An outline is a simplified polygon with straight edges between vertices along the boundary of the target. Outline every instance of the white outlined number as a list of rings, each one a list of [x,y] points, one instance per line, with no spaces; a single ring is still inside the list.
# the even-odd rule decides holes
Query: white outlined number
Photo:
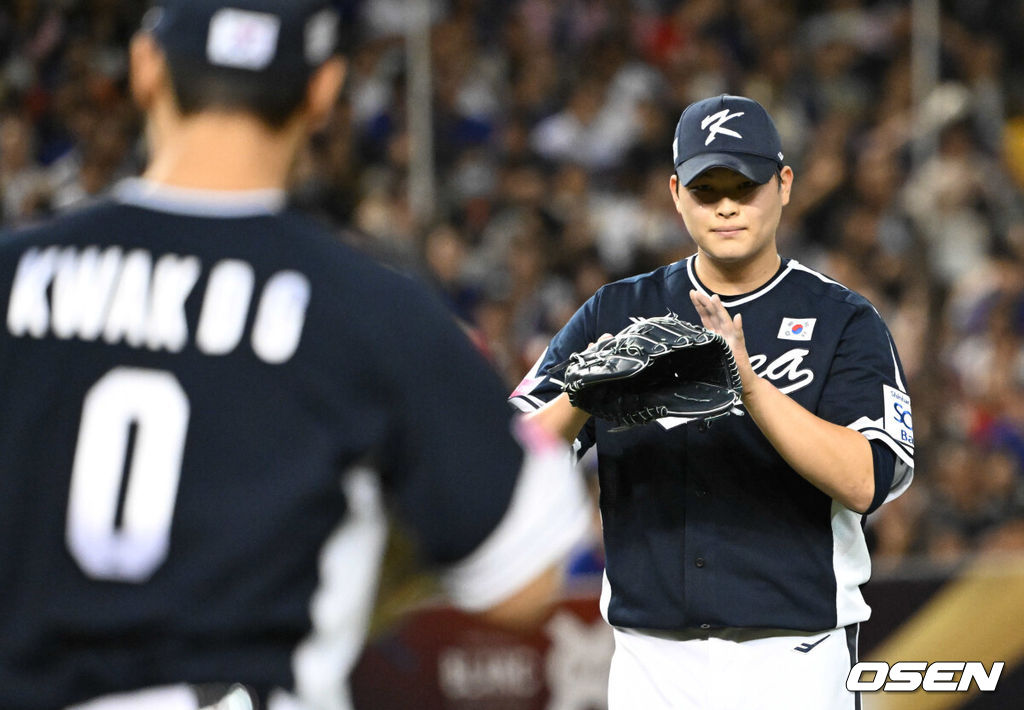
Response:
[[[179,382],[170,372],[119,367],[108,372],[85,395],[72,473],[67,516],[66,542],[72,555],[84,572],[92,578],[140,583],[148,579],[166,558],[189,416],[189,401]],[[126,460],[130,435],[133,425],[136,433],[130,460]],[[124,488],[122,511],[118,525],[118,507]]]

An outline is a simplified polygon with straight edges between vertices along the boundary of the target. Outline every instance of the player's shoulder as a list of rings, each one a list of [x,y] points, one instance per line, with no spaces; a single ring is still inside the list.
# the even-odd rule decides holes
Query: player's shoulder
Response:
[[[0,255],[18,253],[35,244],[44,244],[59,245],[66,241],[88,239],[92,235],[104,233],[105,227],[110,223],[111,215],[117,213],[117,204],[105,198],[89,205],[36,221],[0,230]]]
[[[664,265],[653,270],[629,276],[612,281],[600,287],[595,294],[596,299],[620,296],[641,297],[648,294],[656,294],[662,292],[666,285],[668,283],[678,276],[686,277],[685,260]]]
[[[784,278],[780,283],[791,293],[795,291],[815,301],[822,308],[833,308],[849,311],[867,311],[877,314],[877,310],[866,297],[824,273],[807,266],[794,259],[788,259],[783,263]]]
[[[369,243],[365,236],[348,227],[342,227],[300,210],[287,210],[283,215],[293,233],[283,235],[290,244],[301,245],[304,268],[334,299],[336,307],[351,311],[355,306],[362,312],[356,316],[383,322],[396,318],[403,322],[413,317],[429,319],[441,314],[447,315],[438,297],[426,284],[421,273],[410,263]]]
[[[308,213],[295,209],[287,209],[280,213],[279,235],[287,245],[296,249],[314,267],[322,267],[331,273],[348,272],[363,274],[370,281],[380,279],[386,281],[395,279],[402,280],[400,269],[381,258],[353,245],[353,240],[344,238],[345,230]]]

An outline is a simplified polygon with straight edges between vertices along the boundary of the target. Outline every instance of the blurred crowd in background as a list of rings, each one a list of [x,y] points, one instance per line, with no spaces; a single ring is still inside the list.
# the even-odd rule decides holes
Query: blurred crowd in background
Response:
[[[914,405],[918,476],[909,492],[868,519],[877,572],[898,572],[912,561],[947,566],[986,549],[1024,550],[1024,42],[1024,3],[1019,0],[950,0],[942,2],[940,82],[915,111],[910,2],[858,0],[450,0],[432,4],[433,123],[437,186],[432,218],[426,222],[410,207],[404,0],[342,1],[351,66],[345,94],[332,119],[294,169],[294,201],[337,225],[340,237],[421,273],[475,333],[512,389],[568,317],[602,284],[688,256],[694,248],[669,198],[672,131],[681,110],[694,100],[725,92],[756,97],[775,117],[797,179],[779,233],[780,251],[868,296],[888,322],[900,351]],[[14,228],[99,199],[117,180],[138,173],[144,157],[140,121],[127,93],[127,44],[143,12],[142,3],[119,0],[6,0],[0,8],[0,225]]]

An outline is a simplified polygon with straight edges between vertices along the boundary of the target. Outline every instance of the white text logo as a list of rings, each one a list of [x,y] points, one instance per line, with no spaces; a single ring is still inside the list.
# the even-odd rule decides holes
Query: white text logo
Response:
[[[701,129],[709,129],[709,133],[704,145],[709,145],[719,133],[741,139],[742,135],[735,131],[722,127],[725,122],[738,117],[744,115],[744,112],[740,112],[729,114],[727,108],[717,113],[706,116],[701,123]]]
[[[809,385],[814,379],[814,372],[807,368],[801,369],[804,357],[810,353],[809,349],[795,348],[784,353],[769,363],[767,355],[759,354],[750,356],[750,362],[753,369],[759,376],[763,376],[777,384],[781,392],[788,394]],[[783,385],[783,379],[788,383]]]
[[[12,336],[40,339],[50,334],[62,340],[74,338],[89,342],[100,341],[156,351],[181,352],[192,339],[200,352],[216,357],[234,352],[251,321],[251,348],[262,361],[276,365],[289,361],[299,345],[310,298],[310,283],[304,274],[286,269],[271,275],[257,295],[255,268],[241,260],[225,259],[213,264],[207,277],[196,328],[191,332],[185,308],[203,270],[197,256],[166,254],[158,256],[142,249],[123,250],[117,247],[55,247],[29,249],[19,260],[8,303],[7,327]],[[249,319],[252,304],[256,302],[254,320]]]
[[[875,692],[881,689],[887,692],[910,692],[921,688],[926,692],[967,692],[973,681],[981,692],[994,692],[1005,662],[994,662],[987,672],[982,662],[923,662],[905,661],[894,663],[891,668],[886,662],[859,662],[852,668],[845,687],[851,691]]]

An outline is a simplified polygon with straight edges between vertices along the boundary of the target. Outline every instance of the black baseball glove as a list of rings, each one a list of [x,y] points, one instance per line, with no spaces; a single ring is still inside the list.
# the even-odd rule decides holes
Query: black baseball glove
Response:
[[[671,315],[642,319],[628,326],[615,335],[593,344],[582,352],[573,354],[566,364],[562,387],[573,405],[623,428],[641,425],[662,417],[683,417],[693,420],[708,420],[728,414],[739,403],[742,390],[739,372],[730,348],[722,336]]]

